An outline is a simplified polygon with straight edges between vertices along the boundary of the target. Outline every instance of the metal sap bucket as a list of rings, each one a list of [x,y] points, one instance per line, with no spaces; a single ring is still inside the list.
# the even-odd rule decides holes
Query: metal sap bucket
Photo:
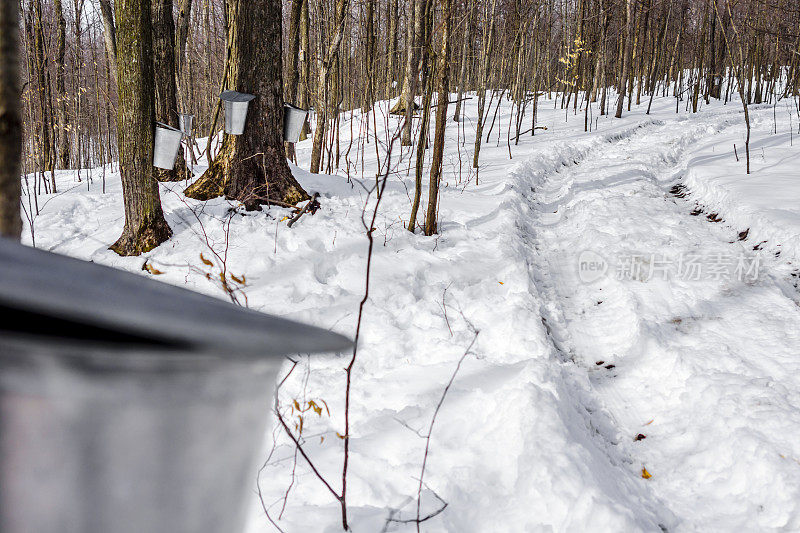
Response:
[[[192,136],[193,128],[193,123],[194,115],[190,114],[179,114],[179,123],[180,129],[185,136],[190,137]]]
[[[224,91],[220,96],[224,103],[225,109],[225,132],[234,135],[243,135],[249,103],[256,97],[254,95],[232,91]]]
[[[309,111],[307,111],[288,103],[284,103],[284,118],[283,129],[284,141],[291,143],[295,143],[298,142]]]
[[[273,401],[276,374],[284,358],[279,354],[350,349],[351,341],[331,332],[236,307],[209,297],[124,272],[38,250],[0,238],[0,304],[4,317],[0,324],[0,532],[9,533],[232,533],[241,531],[253,496],[254,482]]]
[[[155,129],[155,135],[153,159],[153,166],[163,169],[172,170],[174,166],[178,153],[183,134],[180,130],[159,122]]]

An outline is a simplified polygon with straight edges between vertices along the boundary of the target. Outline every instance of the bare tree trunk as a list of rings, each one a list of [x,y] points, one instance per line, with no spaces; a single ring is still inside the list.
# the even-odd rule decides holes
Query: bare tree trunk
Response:
[[[712,14],[710,18],[710,28],[708,37],[709,41],[709,58],[710,62],[707,76],[706,87],[706,101],[708,104],[708,98],[711,97],[716,99],[720,99],[721,93],[721,83],[722,77],[720,71],[720,63],[716,48],[716,44],[717,37],[716,26],[717,18]]]
[[[288,64],[286,65],[285,86],[284,92],[286,100],[296,104],[298,80],[298,66],[300,50],[300,21],[302,10],[304,0],[292,0],[291,6],[288,39],[289,50],[288,53]]]
[[[385,98],[391,98],[394,94],[393,84],[395,79],[395,64],[397,52],[397,38],[399,22],[398,15],[398,0],[390,0],[388,6],[389,32],[387,46],[387,66],[385,84]]]
[[[192,0],[178,0],[177,28],[176,33],[176,71],[179,77],[184,68],[186,60],[186,48],[189,32],[189,25],[191,17]]]
[[[290,16],[288,39],[289,48],[288,55],[288,61],[286,65],[284,80],[284,97],[285,101],[297,104],[298,68],[298,58],[300,51],[300,21],[303,4],[303,0],[292,0]],[[287,159],[295,161],[295,152],[293,143],[285,143],[285,151]]]
[[[19,3],[15,0],[0,0],[0,159],[3,163],[0,167],[0,236],[20,240],[22,225],[20,213],[21,189],[21,175],[22,124],[20,115],[19,56],[18,36],[19,32]]]
[[[58,163],[60,168],[65,169],[70,166],[70,147],[68,131],[69,125],[67,111],[67,96],[65,84],[66,25],[61,0],[54,0],[54,8],[57,25],[57,48],[55,60],[56,70],[56,105],[58,125]]]
[[[602,0],[599,1],[600,22],[600,33],[595,53],[595,63],[592,86],[591,97],[590,102],[597,102],[597,94],[603,79],[602,73],[605,68],[605,63],[606,35],[609,22],[609,18]],[[601,116],[603,113],[602,104],[601,106]]]
[[[179,127],[176,77],[175,32],[172,6],[173,0],[152,0],[153,34],[153,46],[155,71],[156,121],[175,127]],[[186,169],[183,153],[180,149],[173,170],[154,169],[154,175],[160,181],[177,181],[184,178]]]
[[[476,128],[476,135],[473,160],[473,168],[479,168],[479,159],[483,132],[486,94],[487,86],[490,70],[490,55],[493,47],[496,5],[497,0],[493,0],[489,20],[488,27],[485,34],[483,52],[482,56],[483,60],[478,87],[478,114]]]
[[[433,30],[432,2],[427,2],[423,16],[424,47],[422,47],[421,70],[425,94],[423,102],[422,117],[419,134],[417,140],[415,168],[415,188],[411,212],[407,228],[411,233],[415,232],[417,224],[417,218],[421,200],[425,155],[428,142],[432,98],[434,89],[435,64],[433,66],[434,73],[431,75],[431,61],[432,51],[430,42]]]
[[[632,10],[633,4],[633,0],[626,0],[626,26],[624,50],[621,75],[618,86],[619,91],[617,103],[617,107],[615,117],[621,119],[624,106],[625,93],[627,89],[630,67],[631,57],[633,45],[633,15]]]
[[[116,19],[120,29],[117,39],[117,71],[119,101],[117,122],[119,153],[125,211],[125,224],[121,237],[111,246],[112,250],[121,255],[137,255],[150,250],[169,238],[172,233],[164,217],[161,205],[158,184],[154,178],[152,168],[155,112],[154,105],[155,96],[152,47],[151,8],[150,0],[115,0]]]
[[[116,33],[113,9],[109,0],[99,0],[104,31],[104,41],[112,74],[115,80],[117,80],[117,52]]]
[[[300,47],[298,55],[298,62],[299,76],[297,93],[298,106],[304,109],[309,108],[310,52],[309,17],[308,0],[302,0],[302,4],[300,20]],[[305,140],[310,130],[308,120],[306,120],[300,135],[300,140]]]
[[[365,64],[366,80],[365,79],[366,86],[363,92],[361,105],[363,110],[367,111],[373,107],[376,93],[375,80],[375,28],[374,19],[375,17],[374,0],[366,0],[366,10],[365,38],[366,42],[365,51],[366,60]]]
[[[329,118],[329,108],[328,81],[332,65],[337,55],[344,33],[349,5],[349,0],[339,0],[337,4],[337,30],[326,52],[318,57],[318,84],[316,94],[316,108],[318,116],[317,127],[314,133],[310,169],[310,173],[318,173],[320,168],[324,136],[327,122]]]
[[[442,40],[439,58],[439,83],[437,101],[436,122],[429,188],[429,195],[425,223],[425,235],[429,236],[437,233],[438,193],[441,178],[449,93],[450,46],[452,19],[452,0],[439,0],[441,8],[442,26]]]
[[[453,115],[453,120],[457,122],[460,118],[466,73],[468,61],[468,51],[471,49],[467,46],[471,39],[471,31],[474,24],[474,15],[476,8],[476,2],[469,7],[469,16],[465,21],[464,39],[462,44],[461,59],[461,64],[458,81],[458,95],[455,104],[455,109]]]
[[[219,154],[205,174],[185,191],[186,196],[203,200],[224,194],[228,199],[241,201],[248,210],[260,209],[260,205],[275,202],[283,204],[294,204],[310,198],[292,175],[285,158],[283,142],[283,105],[281,0],[253,0],[246,3],[240,0],[231,0],[231,54],[233,87],[237,91],[257,96],[249,105],[244,133],[240,135],[228,135]]]
[[[751,126],[749,116],[748,101],[745,95],[744,84],[745,62],[742,44],[742,38],[733,19],[730,4],[727,5],[728,13],[728,19],[730,27],[733,31],[738,53],[737,61],[738,65],[734,64],[734,59],[733,50],[725,28],[725,24],[719,11],[718,0],[714,0],[714,5],[717,16],[719,18],[720,24],[729,54],[728,54],[731,70],[736,72],[738,90],[743,108],[746,130],[745,150],[746,152],[746,173],[750,175],[750,163],[749,144],[751,132]]]
[[[51,134],[52,122],[48,106],[50,86],[48,76],[44,50],[45,40],[42,16],[42,7],[41,0],[34,0],[33,5],[35,18],[34,23],[34,37],[33,41],[35,64],[36,86],[42,124],[41,131],[41,140],[40,169],[42,173],[48,170],[53,170],[51,148]],[[57,192],[57,188],[54,171],[51,175],[51,185],[53,193]]]
[[[706,4],[702,26],[698,36],[696,50],[696,66],[695,83],[692,96],[692,109],[693,113],[697,113],[701,81],[703,77],[704,60],[705,52],[705,46],[706,30],[708,22],[708,4]]]
[[[405,114],[405,121],[401,138],[401,146],[411,146],[411,125],[415,104],[415,100],[418,72],[420,42],[420,37],[422,30],[422,23],[425,0],[410,0],[414,5],[412,12],[413,22],[408,20],[407,33],[407,49],[404,81],[400,99],[391,112]]]

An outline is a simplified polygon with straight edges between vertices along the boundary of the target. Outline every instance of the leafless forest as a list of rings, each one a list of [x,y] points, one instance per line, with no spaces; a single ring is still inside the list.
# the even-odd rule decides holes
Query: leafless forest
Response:
[[[407,116],[401,144],[428,146],[413,115],[441,130],[445,120],[458,120],[464,106],[477,106],[480,112],[473,164],[477,167],[483,131],[492,127],[493,110],[502,98],[514,101],[516,137],[535,134],[538,96],[558,94],[558,105],[586,114],[585,129],[591,129],[591,116],[608,113],[618,116],[655,94],[674,95],[677,107],[696,111],[701,100],[726,99],[737,90],[745,104],[773,101],[778,96],[795,93],[799,81],[800,5],[791,1],[731,0],[298,0],[243,2],[239,0],[126,0],[113,5],[111,0],[24,0],[19,4],[24,174],[37,176],[27,184],[31,193],[53,191],[52,170],[74,168],[79,181],[82,170],[125,159],[119,128],[136,128],[125,109],[138,108],[136,82],[127,71],[133,67],[130,45],[141,31],[152,34],[145,52],[153,57],[152,66],[140,74],[153,81],[154,119],[177,127],[178,113],[194,114],[196,136],[213,136],[223,128],[218,93],[241,86],[244,71],[279,65],[271,79],[283,85],[283,100],[315,111],[315,129],[302,132],[314,138],[311,172],[331,172],[350,148],[339,141],[339,113],[356,108],[370,109],[374,101],[399,97],[392,111]],[[186,194],[201,199],[223,194],[254,204],[253,184],[232,187],[208,182],[234,171],[235,152],[261,148],[240,146],[240,141],[209,145],[208,156],[220,162]],[[265,180],[283,180],[280,198],[273,191],[270,200],[292,204],[307,197],[277,161]],[[173,172],[157,172],[158,180],[180,180],[186,165],[181,159]],[[433,134],[433,183],[444,140]],[[160,227],[145,248],[167,239],[170,228]],[[252,68],[247,50],[267,49]],[[415,97],[429,104],[435,96],[439,104],[416,110]],[[119,253],[137,253],[141,246],[118,246]],[[429,212],[425,233],[437,231]],[[286,145],[286,156],[293,157],[292,146]]]

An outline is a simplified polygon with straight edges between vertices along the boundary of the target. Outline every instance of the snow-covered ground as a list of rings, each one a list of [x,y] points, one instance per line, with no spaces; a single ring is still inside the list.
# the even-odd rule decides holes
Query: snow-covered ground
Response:
[[[416,497],[428,425],[445,386],[479,330],[437,417],[426,467],[421,516],[446,508],[422,525],[426,532],[800,530],[800,266],[800,137],[794,103],[752,106],[751,176],[745,175],[741,105],[713,103],[696,114],[676,113],[674,98],[656,98],[649,116],[643,103],[619,120],[593,114],[593,132],[584,133],[584,114],[555,108],[553,100],[541,100],[536,124],[549,128],[507,144],[511,105],[504,100],[487,144],[482,149],[479,182],[471,168],[476,104],[467,100],[465,121],[449,123],[438,236],[426,237],[406,231],[413,191],[413,160],[396,145],[393,168],[376,227],[373,273],[353,380],[348,504],[353,531],[415,531]],[[160,274],[157,278],[224,298],[225,294],[204,275],[216,269],[201,262],[227,250],[227,270],[245,275],[248,306],[352,335],[363,292],[367,242],[360,220],[368,194],[354,179],[376,175],[376,145],[358,143],[362,117],[343,122],[340,175],[312,175],[293,167],[304,188],[322,193],[322,210],[287,229],[285,209],[273,208],[258,213],[232,212],[224,199],[201,203],[181,197],[182,184],[162,184],[162,200],[174,238],[141,258],[121,258],[106,249],[123,229],[119,175],[106,168],[106,194],[101,194],[101,170],[92,171],[92,183],[75,183],[75,172],[58,173],[61,194],[41,198],[35,228],[36,246],[152,276],[141,268],[146,259]],[[325,405],[320,415],[305,412],[303,446],[335,489],[341,477],[345,355],[304,357],[281,390],[281,405]],[[339,507],[279,430],[268,435],[267,463],[260,476],[263,501],[282,531],[340,531]],[[274,531],[255,496],[248,532]],[[374,120],[383,144],[397,123],[384,117],[382,103]],[[297,145],[299,167],[308,168],[310,140]]]

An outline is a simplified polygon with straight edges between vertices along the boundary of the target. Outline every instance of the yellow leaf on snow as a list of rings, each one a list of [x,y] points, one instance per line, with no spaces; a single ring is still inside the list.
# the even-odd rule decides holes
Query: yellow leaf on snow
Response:
[[[653,476],[647,471],[647,469],[643,467],[642,469],[641,476],[641,477],[645,479],[649,479]]]
[[[144,270],[154,275],[160,275],[164,274],[164,272],[157,269],[151,264],[147,262],[146,261],[142,268]]]

